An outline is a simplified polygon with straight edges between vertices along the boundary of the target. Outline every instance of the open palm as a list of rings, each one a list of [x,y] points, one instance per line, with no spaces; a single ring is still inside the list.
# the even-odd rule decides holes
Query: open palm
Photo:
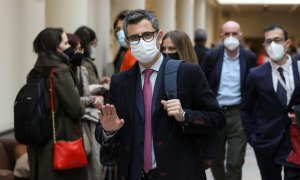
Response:
[[[109,132],[111,133],[119,130],[124,124],[124,120],[119,118],[116,112],[114,105],[108,104],[104,105],[102,105],[100,109],[101,112],[99,112],[100,122],[104,130],[104,131]]]

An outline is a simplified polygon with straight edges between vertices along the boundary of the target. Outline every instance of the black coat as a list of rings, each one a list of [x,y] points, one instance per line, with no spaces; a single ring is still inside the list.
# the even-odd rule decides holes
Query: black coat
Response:
[[[155,87],[157,90],[157,97],[153,96],[156,101],[152,118],[153,136],[154,151],[157,164],[158,175],[160,180],[183,180],[187,179],[192,180],[206,179],[203,167],[195,148],[195,134],[199,135],[218,131],[224,127],[226,122],[223,115],[223,111],[219,108],[218,102],[210,89],[203,73],[198,65],[187,63],[182,63],[178,71],[178,78],[177,82],[178,97],[180,100],[183,108],[187,115],[188,126],[183,130],[182,125],[173,118],[168,116],[160,101],[167,98],[164,89],[163,73],[166,59],[164,59],[157,76]],[[125,123],[114,138],[114,140],[119,142],[119,153],[117,179],[139,179],[141,176],[141,171],[134,174],[128,174],[135,168],[141,169],[143,162],[132,163],[135,156],[137,142],[134,142],[137,138],[135,133],[137,124],[137,116],[144,117],[141,108],[137,104],[136,95],[140,79],[140,70],[138,64],[127,71],[113,75],[109,95],[109,102],[115,105],[119,118],[125,119]],[[98,126],[95,133],[97,138],[100,143],[102,142],[102,128]],[[143,142],[139,143],[142,147]]]

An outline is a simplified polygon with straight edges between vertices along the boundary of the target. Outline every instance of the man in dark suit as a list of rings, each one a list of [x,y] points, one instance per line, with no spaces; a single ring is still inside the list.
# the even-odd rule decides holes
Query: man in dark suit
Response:
[[[264,28],[264,47],[271,61],[250,70],[246,86],[245,98],[241,110],[243,125],[248,141],[254,149],[262,180],[282,180],[281,173],[283,165],[284,167],[284,180],[300,180],[300,166],[287,162],[287,158],[291,151],[290,129],[292,121],[296,125],[296,117],[292,107],[300,104],[299,98],[300,96],[300,83],[299,74],[296,61],[292,59],[286,52],[290,44],[287,32],[280,26],[274,24]]]
[[[200,135],[218,131],[224,127],[225,121],[222,110],[219,106],[215,97],[210,89],[203,73],[198,65],[183,62],[178,69],[177,86],[177,91],[178,99],[168,99],[164,90],[164,69],[166,60],[159,51],[160,44],[164,33],[159,28],[159,24],[155,15],[151,11],[138,9],[130,11],[124,21],[124,32],[132,53],[138,61],[135,66],[127,71],[113,75],[109,93],[109,104],[103,105],[101,109],[100,118],[100,123],[95,132],[96,139],[103,145],[107,146],[117,143],[119,146],[119,156],[117,166],[117,179],[136,180],[144,179],[175,180],[193,180],[206,179],[204,168],[202,166],[201,155],[196,151],[195,144],[195,137]]]
[[[242,127],[240,116],[240,107],[245,87],[245,80],[250,68],[257,65],[255,54],[245,49],[240,45],[240,41],[242,38],[242,32],[239,24],[234,21],[229,21],[224,23],[221,30],[220,35],[224,43],[220,47],[211,50],[207,53],[201,66],[209,82],[211,88],[217,98],[220,105],[225,111],[225,116],[227,123],[224,129],[219,133],[220,139],[219,147],[214,148],[219,150],[218,152],[217,158],[212,165],[211,169],[215,180],[241,180],[242,176],[242,168],[244,161],[245,151],[247,142]],[[224,168],[224,162],[226,156],[226,165]]]
[[[205,54],[209,49],[205,47],[205,46],[207,39],[207,34],[205,30],[203,29],[197,29],[194,34],[194,42],[195,44],[194,49],[197,55],[198,61],[199,66],[201,64],[202,64]]]

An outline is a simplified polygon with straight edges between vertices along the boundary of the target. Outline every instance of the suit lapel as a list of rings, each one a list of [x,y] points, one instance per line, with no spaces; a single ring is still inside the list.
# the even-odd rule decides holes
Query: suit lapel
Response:
[[[284,111],[287,107],[286,105],[283,105],[278,96],[275,89],[274,88],[273,81],[272,72],[272,68],[270,62],[268,62],[265,67],[266,69],[266,76],[265,74],[266,79],[264,85],[265,83],[265,85],[268,89],[270,88],[272,89],[272,93],[269,95],[273,96],[273,98],[277,100],[277,102],[281,107]]]
[[[156,79],[154,91],[152,101],[152,116],[154,120],[156,120],[158,109],[159,111],[159,107],[162,107],[160,102],[164,97],[164,87],[162,89],[162,86],[164,86],[163,79],[164,79],[164,70],[166,62],[166,61],[165,57],[161,65]]]
[[[240,47],[239,63],[240,61],[240,82],[241,86],[243,86],[244,83],[242,82],[245,82],[246,74],[247,64],[246,60],[247,61],[245,54],[245,51],[244,50],[240,45],[239,49]],[[244,89],[242,87],[240,88]]]
[[[213,72],[212,72],[216,78],[214,79],[211,80],[215,80],[215,82],[210,83],[213,84],[218,84],[218,86],[219,86],[221,75],[223,62],[224,56],[224,52],[225,48],[223,45],[221,49],[220,47],[220,50],[218,58],[216,65],[215,69],[214,67],[215,71]]]
[[[141,81],[141,77],[140,72],[137,77],[136,88],[135,87],[136,97],[135,95],[136,103],[135,101],[137,109],[139,114],[142,120],[143,118],[144,120],[144,106],[143,93]]]
[[[160,103],[159,101],[158,103],[159,99],[159,90],[160,92],[163,77],[164,69],[165,61],[163,61],[157,74],[156,82],[155,83],[152,101],[152,116],[155,111],[157,106],[158,108]]]
[[[277,99],[277,101],[282,107],[282,103],[280,101],[274,88],[272,74],[272,70],[270,62],[268,62],[265,66],[265,72],[266,74],[262,77],[265,77],[264,85],[262,86],[266,86],[266,89],[270,89],[272,90],[270,95],[273,96],[273,99]]]
[[[296,103],[297,105],[300,101],[300,81],[298,68],[297,61],[293,60],[292,61],[292,65],[294,80],[294,87],[295,87],[289,103],[289,106],[291,106],[295,104]],[[296,101],[298,102],[295,102]]]
[[[137,82],[137,78],[139,77],[139,70],[138,63],[136,63],[135,67],[127,71],[127,80],[125,81],[124,82],[122,87],[124,91],[125,100],[127,109],[129,113],[130,118],[133,119],[134,119],[135,102]]]

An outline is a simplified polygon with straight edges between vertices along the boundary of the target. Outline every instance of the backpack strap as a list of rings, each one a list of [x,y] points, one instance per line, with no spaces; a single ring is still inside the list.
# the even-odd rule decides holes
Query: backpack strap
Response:
[[[164,84],[165,92],[166,94],[168,99],[176,99],[177,97],[177,74],[180,64],[184,61],[182,60],[177,60],[169,59],[166,63],[165,67],[164,76]]]

